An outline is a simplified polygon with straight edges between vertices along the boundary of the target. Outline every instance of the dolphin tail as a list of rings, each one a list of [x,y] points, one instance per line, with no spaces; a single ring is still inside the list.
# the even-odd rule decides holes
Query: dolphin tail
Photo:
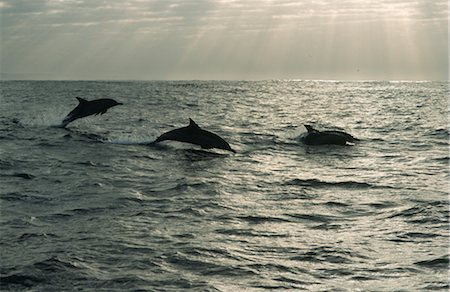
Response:
[[[167,139],[166,135],[165,134],[167,133],[163,134],[157,137],[153,142],[149,143],[149,145],[154,145],[160,142],[167,140],[169,140],[171,139]]]
[[[154,141],[149,144],[152,144],[153,145],[158,143],[159,142],[166,140],[162,138],[162,134],[161,136],[157,137]]]
[[[79,108],[79,107],[88,103],[89,102],[85,99],[78,97],[75,98],[78,100],[79,104],[69,113],[67,115],[63,120],[60,127],[63,128],[67,126],[67,124],[68,124],[75,120],[77,118],[74,118],[75,114]]]
[[[67,115],[62,122],[60,127],[63,128],[64,128],[70,123],[75,120],[72,115]]]

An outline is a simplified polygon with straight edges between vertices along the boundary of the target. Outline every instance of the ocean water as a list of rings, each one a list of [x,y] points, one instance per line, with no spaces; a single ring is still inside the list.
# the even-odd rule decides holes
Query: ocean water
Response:
[[[155,81],[151,82],[3,81],[1,85],[0,113],[1,291],[263,291],[280,290],[315,291],[448,291],[449,251],[449,140],[448,117],[449,83],[443,82],[234,81]],[[203,128],[218,134],[237,150],[236,154],[219,150],[202,150],[194,145],[166,141],[157,146],[146,145],[164,132],[187,124],[190,117]],[[321,129],[342,129],[359,138],[361,142],[353,146],[306,146],[301,143],[305,122]],[[54,127],[77,105],[76,96],[88,99],[113,98],[125,104],[110,109],[106,114],[77,120],[64,129]]]

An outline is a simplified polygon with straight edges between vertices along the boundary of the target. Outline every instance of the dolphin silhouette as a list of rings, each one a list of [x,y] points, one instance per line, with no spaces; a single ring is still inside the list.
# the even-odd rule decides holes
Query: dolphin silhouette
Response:
[[[347,143],[353,143],[360,140],[347,133],[340,131],[331,130],[323,131],[319,131],[315,129],[310,125],[304,125],[308,132],[305,137],[302,138],[303,142],[308,145],[347,145]]]
[[[80,97],[76,97],[79,103],[64,119],[60,127],[64,128],[70,123],[76,120],[87,116],[100,114],[103,115],[110,108],[117,105],[122,105],[123,103],[118,102],[112,99],[100,99],[89,101]]]
[[[189,119],[189,125],[185,127],[180,128],[169,131],[159,136],[152,144],[167,140],[177,141],[182,142],[189,143],[201,146],[204,149],[209,149],[214,148],[226,150],[236,153],[231,147],[224,139],[217,135],[211,132],[202,129],[191,119]]]

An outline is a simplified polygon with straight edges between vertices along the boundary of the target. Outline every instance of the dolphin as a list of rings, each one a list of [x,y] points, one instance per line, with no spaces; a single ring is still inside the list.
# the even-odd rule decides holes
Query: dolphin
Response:
[[[162,141],[169,140],[182,142],[189,143],[201,146],[204,149],[209,149],[214,148],[226,150],[236,153],[231,147],[224,139],[217,135],[211,132],[202,129],[191,119],[189,119],[189,124],[188,126],[172,130],[162,134],[153,142],[150,144],[154,144]]]
[[[76,97],[79,103],[64,119],[60,127],[64,128],[70,123],[76,120],[87,116],[100,114],[103,115],[110,108],[117,105],[122,105],[123,103],[118,102],[112,99],[100,99],[89,101],[80,97]]]
[[[347,133],[340,131],[331,130],[323,131],[319,131],[315,129],[310,125],[304,125],[308,132],[302,139],[305,144],[310,145],[347,145],[347,143],[353,143],[360,140]]]

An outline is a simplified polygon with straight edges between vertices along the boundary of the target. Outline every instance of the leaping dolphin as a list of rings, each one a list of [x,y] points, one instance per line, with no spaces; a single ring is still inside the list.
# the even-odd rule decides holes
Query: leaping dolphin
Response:
[[[191,119],[189,119],[189,125],[185,127],[180,128],[169,131],[159,136],[152,144],[167,140],[177,141],[182,142],[189,143],[201,146],[204,149],[209,149],[214,148],[226,150],[236,153],[231,147],[224,139],[217,135],[211,132],[202,129]]]
[[[331,130],[325,131],[319,131],[315,129],[310,125],[304,125],[308,132],[302,139],[305,144],[310,145],[347,145],[347,143],[353,143],[360,140],[347,133],[340,131]]]
[[[122,105],[123,103],[118,102],[112,99],[100,99],[89,101],[80,97],[76,97],[79,103],[64,119],[60,127],[64,128],[70,123],[76,120],[87,116],[100,114],[103,115],[110,108],[117,105]]]

